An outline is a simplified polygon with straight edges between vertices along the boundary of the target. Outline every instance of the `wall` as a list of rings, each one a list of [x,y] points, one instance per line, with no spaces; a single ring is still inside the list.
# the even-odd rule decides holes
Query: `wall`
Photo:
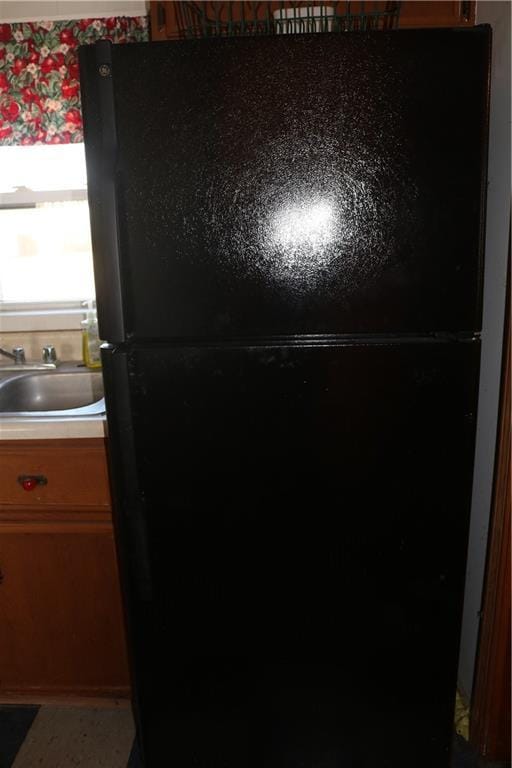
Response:
[[[52,344],[56,348],[57,358],[61,361],[77,361],[82,360],[82,338],[81,331],[65,330],[58,331],[0,332],[0,347],[8,351],[17,346],[24,346],[27,361],[33,361],[40,362],[42,358],[42,347]],[[0,356],[0,365],[10,362],[7,358]]]
[[[482,344],[479,408],[477,428],[472,510],[459,671],[459,686],[462,693],[469,699],[472,689],[479,630],[479,620],[486,560],[487,540],[492,494],[500,379],[502,344],[511,202],[510,183],[511,154],[510,147],[510,38],[511,4],[507,2],[478,2],[477,7],[477,23],[491,23],[493,30],[493,55],[492,59],[489,163]]]
[[[0,22],[48,20],[65,20],[77,18],[94,18],[114,16],[143,16],[147,14],[146,2],[142,0],[122,0],[117,2],[113,0],[85,0],[81,2],[70,0],[59,1],[47,0],[20,2],[6,2],[2,0],[0,4]]]

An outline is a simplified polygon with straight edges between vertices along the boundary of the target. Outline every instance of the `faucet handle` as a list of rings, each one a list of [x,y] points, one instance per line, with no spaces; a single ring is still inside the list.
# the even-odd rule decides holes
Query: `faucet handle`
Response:
[[[57,359],[57,356],[55,348],[53,345],[44,345],[42,352],[42,358],[44,363],[56,363]]]
[[[22,346],[18,346],[13,348],[12,353],[14,357],[14,360],[15,364],[22,364],[26,362],[25,357],[25,352],[23,347]]]

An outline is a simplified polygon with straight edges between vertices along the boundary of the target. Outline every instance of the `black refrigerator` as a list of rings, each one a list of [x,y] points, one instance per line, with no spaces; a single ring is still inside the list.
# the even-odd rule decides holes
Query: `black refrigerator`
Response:
[[[448,768],[451,741],[471,495],[480,349],[490,34],[488,27],[459,30],[328,33],[116,45],[103,41],[80,51],[89,199],[106,397],[116,537],[131,659],[134,710],[143,762],[149,768]]]

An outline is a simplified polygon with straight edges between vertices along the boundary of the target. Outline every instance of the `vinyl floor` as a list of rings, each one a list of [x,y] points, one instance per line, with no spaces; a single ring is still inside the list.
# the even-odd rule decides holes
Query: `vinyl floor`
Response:
[[[0,768],[142,768],[134,741],[134,727],[130,709],[126,706],[113,708],[37,706],[0,706]],[[453,768],[481,768],[462,736],[454,734]]]

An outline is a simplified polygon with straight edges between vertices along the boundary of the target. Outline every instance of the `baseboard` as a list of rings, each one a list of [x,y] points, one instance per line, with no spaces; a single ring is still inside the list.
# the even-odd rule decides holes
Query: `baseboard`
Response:
[[[107,695],[103,696],[66,693],[34,692],[12,693],[0,693],[0,705],[11,705],[22,706],[27,705],[50,706],[68,706],[83,707],[106,708],[123,708],[131,706],[128,690],[115,695]]]

